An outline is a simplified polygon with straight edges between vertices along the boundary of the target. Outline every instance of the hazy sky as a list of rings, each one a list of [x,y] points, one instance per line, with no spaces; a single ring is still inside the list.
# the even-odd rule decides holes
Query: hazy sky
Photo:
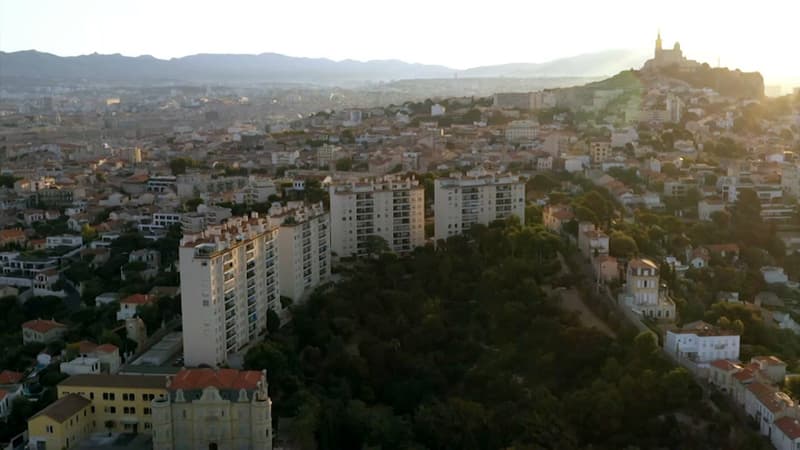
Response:
[[[678,39],[687,57],[715,64],[718,57],[723,65],[761,71],[769,78],[800,76],[800,0],[550,0],[481,0],[231,0],[209,1],[192,0],[0,0],[0,51],[35,49],[62,55],[97,53],[150,54],[163,59],[197,53],[251,53],[274,52],[295,56],[324,57],[335,59],[394,59],[459,68],[513,62],[538,62],[608,49],[629,48],[651,48],[658,28],[669,48]]]

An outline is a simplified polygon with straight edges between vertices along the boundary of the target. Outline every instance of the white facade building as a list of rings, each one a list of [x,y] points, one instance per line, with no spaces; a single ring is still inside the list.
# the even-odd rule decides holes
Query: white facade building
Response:
[[[159,213],[154,213],[152,216],[153,221],[153,225],[162,228],[168,228],[173,225],[181,223],[181,213],[165,212],[161,212]]]
[[[442,116],[446,113],[446,109],[444,106],[437,103],[431,106],[431,116],[433,117]]]
[[[525,184],[518,176],[507,174],[487,174],[482,171],[470,171],[466,176],[456,173],[447,178],[439,178],[435,180],[435,202],[434,206],[435,224],[435,236],[437,240],[460,234],[476,224],[487,225],[496,220],[501,220],[513,215],[519,217],[520,223],[524,223],[525,201]]]
[[[270,196],[277,194],[277,189],[273,180],[269,179],[251,178],[242,190],[244,197],[244,203],[264,203],[268,202]]]
[[[341,147],[324,144],[317,151],[317,166],[327,168],[333,163],[334,163],[343,156],[343,153]]]
[[[297,160],[300,156],[300,152],[297,150],[293,151],[273,151],[271,154],[271,161],[273,166],[288,166],[295,165]]]
[[[740,336],[732,332],[718,328],[702,321],[698,321],[687,324],[679,331],[667,331],[664,348],[668,353],[680,359],[685,358],[699,364],[706,364],[712,361],[722,359],[738,360],[740,353]]]
[[[788,276],[782,267],[770,266],[765,266],[760,268],[765,283],[770,284],[786,284],[788,281]]]
[[[699,220],[704,221],[712,221],[712,215],[716,212],[722,212],[726,211],[726,206],[725,202],[721,199],[709,198],[699,200],[698,205],[698,216]]]
[[[357,182],[335,183],[329,187],[330,199],[331,235],[332,251],[341,257],[365,254],[369,246],[369,239],[374,236],[384,239],[391,250],[397,253],[406,253],[424,244],[424,189],[416,179],[391,176]]]
[[[594,224],[590,222],[580,222],[578,229],[578,247],[583,254],[588,260],[598,256],[608,255],[610,247],[610,237],[604,232],[596,228]]]
[[[48,236],[46,239],[46,248],[51,249],[61,247],[79,247],[83,245],[83,240],[82,236],[78,235],[61,235],[59,236]]]
[[[85,356],[80,356],[70,361],[60,363],[60,372],[68,375],[87,374],[96,374],[101,373],[101,364],[99,359],[97,358]]]
[[[276,204],[269,211],[271,218],[281,223],[278,235],[278,252],[280,256],[278,265],[281,296],[290,298],[296,302],[304,300],[316,286],[330,278],[331,268],[330,253],[330,214],[324,210],[323,204],[305,205],[300,202],[291,202],[285,207]]]
[[[796,418],[788,416],[784,416],[774,422],[770,439],[776,450],[796,450],[800,449],[800,421]]]
[[[505,135],[506,140],[510,142],[521,142],[530,141],[536,138],[538,133],[539,125],[537,122],[528,120],[517,120],[509,123],[506,128]]]
[[[274,310],[280,317],[285,315],[279,299],[277,224],[254,213],[251,217],[234,217],[223,225],[209,227],[201,234],[185,235],[181,241],[179,257],[180,266],[184,352],[185,363],[189,366],[204,364],[215,366],[226,363],[229,355],[240,350],[265,330],[268,309]]]

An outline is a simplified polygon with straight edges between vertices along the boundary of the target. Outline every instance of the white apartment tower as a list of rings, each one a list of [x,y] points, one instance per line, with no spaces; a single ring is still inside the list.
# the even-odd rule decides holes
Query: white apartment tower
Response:
[[[269,211],[270,217],[281,225],[278,235],[278,251],[280,255],[278,266],[280,291],[281,296],[289,297],[295,302],[302,302],[318,284],[329,279],[331,271],[330,251],[330,214],[324,210],[322,202],[312,205],[306,205],[301,202],[289,202],[286,207],[276,203]]]
[[[436,240],[445,239],[468,230],[475,224],[487,225],[493,221],[517,215],[521,223],[524,223],[525,201],[525,183],[517,176],[506,174],[488,174],[483,171],[469,171],[467,175],[453,174],[449,177],[435,179],[435,202],[434,207]]]
[[[406,253],[424,244],[424,189],[416,179],[387,176],[382,178],[356,182],[334,183],[329,187],[330,197],[331,235],[332,250],[340,257],[366,254],[369,237],[376,236],[384,239],[391,250],[397,253]]]
[[[274,221],[260,217],[254,212],[250,217],[234,217],[224,224],[206,228],[202,233],[184,236],[180,245],[179,259],[181,279],[184,356],[186,366],[196,366],[203,364],[218,366],[227,362],[229,356],[240,350],[265,330],[268,309],[273,309],[281,316],[285,315],[280,302],[278,267],[278,224]]]

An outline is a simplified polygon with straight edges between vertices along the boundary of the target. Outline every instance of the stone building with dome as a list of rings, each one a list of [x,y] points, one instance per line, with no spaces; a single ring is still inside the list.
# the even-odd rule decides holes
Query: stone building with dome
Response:
[[[201,368],[197,369],[184,369],[174,376],[167,379],[166,386],[167,394],[152,400],[152,433],[154,450],[272,450],[271,403],[267,390],[268,386],[265,371],[242,371],[230,369],[219,369]]]
[[[679,42],[676,41],[672,49],[664,49],[660,32],[659,30],[655,44],[654,57],[646,62],[643,68],[645,70],[653,70],[676,66],[682,70],[693,70],[700,65],[697,61],[689,60],[684,56]]]

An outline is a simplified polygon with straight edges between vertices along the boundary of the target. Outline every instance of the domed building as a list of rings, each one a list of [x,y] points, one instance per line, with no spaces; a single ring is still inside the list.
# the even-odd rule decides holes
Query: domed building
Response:
[[[662,39],[659,30],[655,44],[654,57],[646,62],[643,69],[648,70],[658,69],[675,66],[683,70],[692,70],[700,64],[695,61],[686,59],[683,54],[679,42],[675,43],[672,49],[664,49],[662,45]]]

